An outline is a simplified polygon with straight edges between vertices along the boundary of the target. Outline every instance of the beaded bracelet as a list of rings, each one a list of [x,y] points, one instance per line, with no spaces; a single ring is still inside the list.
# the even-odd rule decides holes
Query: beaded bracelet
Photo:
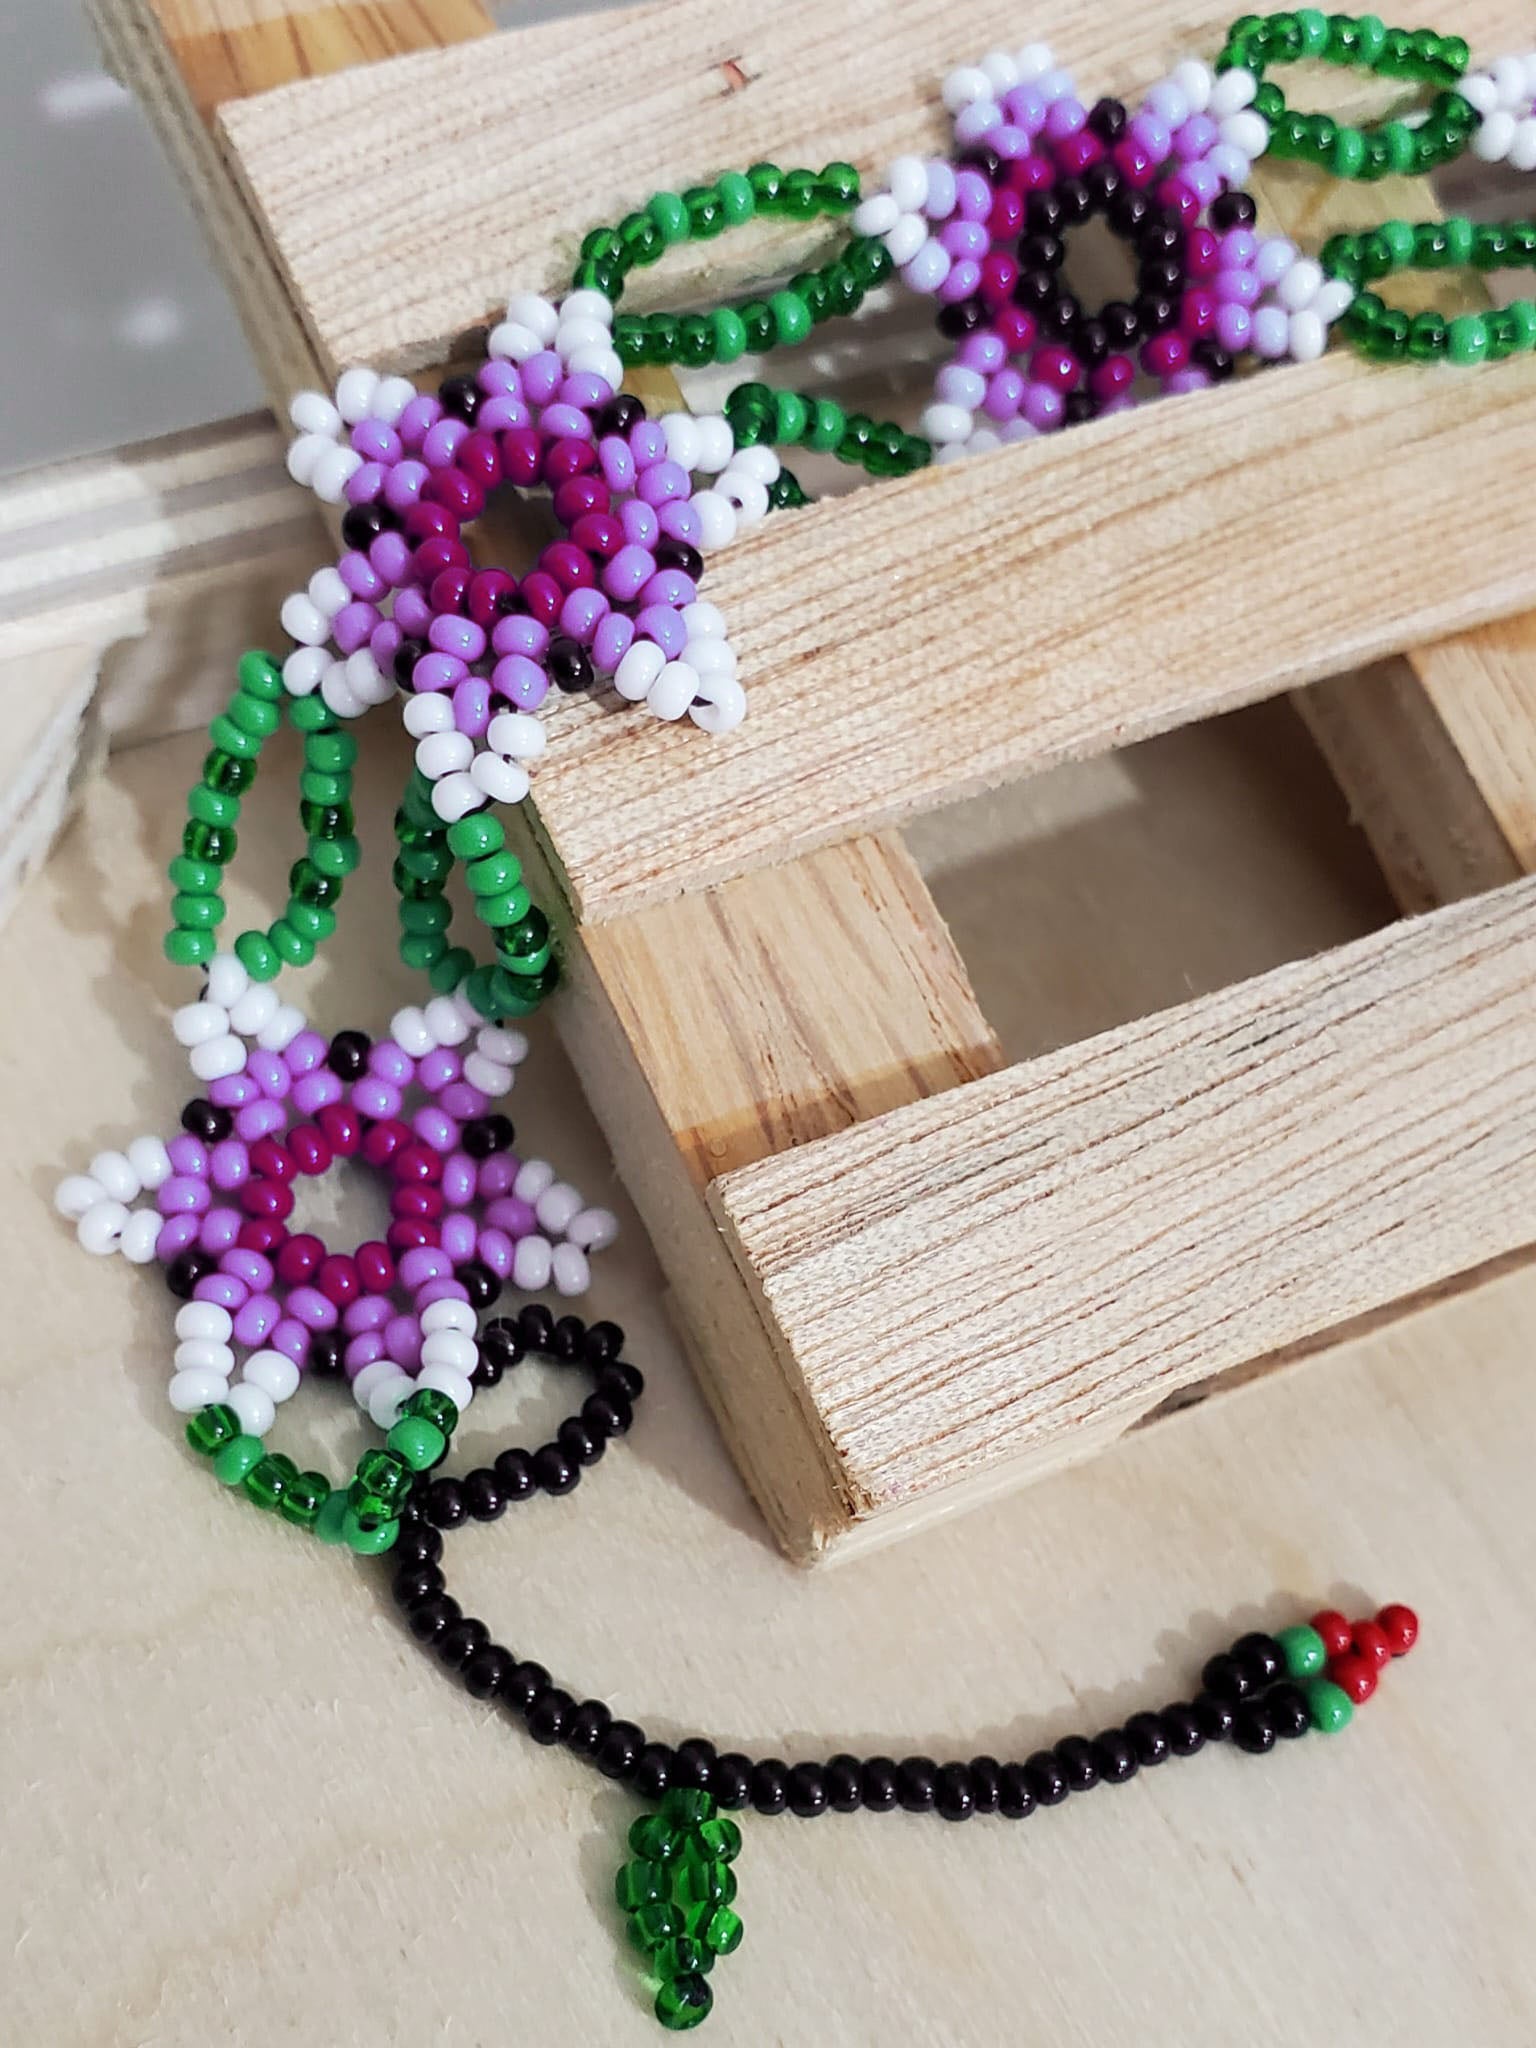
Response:
[[[1355,294],[1343,322],[1344,332],[1367,357],[1383,361],[1448,361],[1459,366],[1491,361],[1536,348],[1536,300],[1520,298],[1499,309],[1450,317],[1431,310],[1412,315],[1388,306],[1367,286],[1403,270],[1433,271],[1468,265],[1481,272],[1536,265],[1536,220],[1483,224],[1456,218],[1415,225],[1393,220],[1365,233],[1335,235],[1324,245],[1320,259],[1324,271],[1351,287]]]
[[[833,1756],[826,1764],[751,1758],[696,1737],[674,1746],[649,1741],[638,1724],[616,1718],[603,1702],[557,1686],[541,1663],[518,1659],[446,1591],[441,1524],[431,1514],[432,1487],[417,1483],[405,1505],[392,1568],[392,1594],[418,1644],[433,1649],[473,1698],[503,1704],[539,1744],[564,1746],[659,1809],[634,1821],[627,1838],[632,1857],[616,1875],[615,1898],[653,1986],[656,2017],[669,2030],[687,2030],[706,2019],[714,2000],[708,1978],[717,1957],[734,1952],[743,1938],[734,1868],[743,1838],[726,1813],[750,1805],[760,1814],[816,1818],[830,1811],[931,1813],[957,1824],[983,1814],[1018,1820],[1101,1783],[1122,1784],[1138,1772],[1222,1739],[1253,1755],[1312,1730],[1335,1734],[1373,1693],[1384,1665],[1412,1649],[1419,1628],[1412,1610],[1397,1604],[1353,1625],[1331,1609],[1273,1635],[1249,1632],[1206,1663],[1195,1699],[1131,1717],[1094,1737],[1070,1736],[1015,1763],[986,1756],[940,1765],[930,1758]]]

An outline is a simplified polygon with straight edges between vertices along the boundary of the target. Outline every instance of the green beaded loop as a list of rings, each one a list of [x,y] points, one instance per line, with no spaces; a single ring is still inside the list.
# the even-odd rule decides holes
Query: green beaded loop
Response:
[[[374,1555],[391,1548],[398,1538],[401,1514],[417,1474],[434,1468],[447,1454],[460,1413],[451,1399],[436,1389],[420,1388],[406,1398],[382,1448],[370,1447],[362,1453],[349,1483],[334,1488],[323,1473],[300,1470],[286,1453],[268,1452],[262,1439],[243,1434],[235,1411],[225,1404],[211,1404],[189,1417],[184,1434],[192,1450],[211,1461],[215,1477],[231,1489],[238,1488],[261,1509],[311,1531],[324,1543],[347,1546],[359,1554]]]
[[[1478,271],[1510,267],[1536,268],[1536,220],[1481,224],[1456,218],[1416,225],[1392,220],[1369,232],[1333,236],[1318,256],[1324,272],[1353,286],[1357,294],[1339,323],[1343,333],[1369,360],[1447,362],[1464,367],[1536,350],[1536,299],[1520,298],[1503,308],[1449,316],[1433,310],[1412,315],[1386,304],[1371,285],[1404,270],[1430,271],[1469,267]]]
[[[189,795],[182,849],[167,870],[175,889],[164,951],[177,964],[198,964],[212,956],[215,930],[224,921],[223,870],[235,855],[242,796],[255,780],[262,748],[282,724],[285,705],[290,726],[302,734],[306,766],[301,781],[300,817],[306,833],[306,854],[291,873],[289,904],[265,933],[253,929],[236,938],[232,948],[255,980],[271,980],[284,964],[303,965],[313,958],[316,944],[335,926],[330,907],[339,898],[341,882],[360,859],[350,800],[356,745],[321,699],[288,697],[278,664],[268,655],[253,649],[239,659],[235,693],[209,727],[212,748]],[[317,920],[314,914],[323,904],[328,916]]]
[[[802,446],[835,455],[839,461],[864,468],[873,478],[907,475],[932,461],[931,444],[891,422],[877,422],[860,413],[846,414],[832,400],[776,389],[758,381],[738,385],[726,399],[723,410],[738,447],[757,445]],[[797,482],[790,478],[801,503],[805,500]]]
[[[1422,175],[1462,155],[1481,120],[1475,108],[1454,88],[1466,70],[1471,56],[1464,38],[1386,27],[1376,15],[1352,17],[1302,8],[1263,16],[1245,15],[1233,23],[1215,69],[1247,68],[1260,83],[1252,105],[1270,127],[1269,153],[1278,159],[1305,161],[1345,179],[1373,182],[1391,175]],[[1271,65],[1312,60],[1438,88],[1421,123],[1394,117],[1362,129],[1326,114],[1291,111],[1279,86],[1265,77]]]

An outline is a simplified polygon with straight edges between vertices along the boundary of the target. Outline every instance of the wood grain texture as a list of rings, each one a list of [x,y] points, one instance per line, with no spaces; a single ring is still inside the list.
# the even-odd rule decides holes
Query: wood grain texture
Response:
[[[723,555],[708,584],[731,622],[750,696],[748,721],[701,762],[691,735],[610,703],[559,707],[536,795],[541,819],[583,917],[603,918],[997,784],[1294,686],[1536,602],[1536,560],[1514,503],[1484,493],[1487,519],[1469,517],[1465,478],[1536,453],[1536,361],[1510,362],[1469,378],[1406,369],[1394,375],[1338,357],[932,471],[773,520]]]
[[[227,108],[221,116],[239,174],[269,228],[278,260],[329,364],[357,359],[415,367],[442,360],[455,336],[482,324],[513,287],[552,288],[567,278],[579,236],[661,186],[682,187],[759,158],[818,164],[835,156],[876,172],[901,150],[939,148],[945,136],[938,96],[943,72],[993,46],[1016,46],[1024,30],[1008,0],[980,0],[960,11],[940,0],[853,0],[834,9],[803,0],[762,7],[718,0],[669,0],[570,25],[559,21],[362,73],[348,73]],[[1089,91],[1134,92],[1181,55],[1218,50],[1230,12],[1212,5],[1147,7],[1136,0],[1074,0],[1049,22],[1054,47]],[[1476,48],[1497,52],[1528,41],[1528,9],[1518,0],[1466,0],[1457,23]],[[743,237],[680,250],[666,272],[681,293],[699,292],[740,271]],[[366,200],[356,180],[366,162]]]
[[[1536,1115],[1528,1079],[1536,1056],[1536,882],[1527,880],[1020,1067],[713,1183],[709,1199],[776,1336],[785,1370],[802,1377],[864,1519],[898,1513],[904,1524],[1094,1447],[1182,1388],[1536,1241]]]
[[[672,1741],[695,1731],[754,1754],[1017,1754],[1189,1692],[1204,1658],[1243,1628],[1405,1596],[1424,1616],[1423,1641],[1339,1742],[1300,1742],[1257,1762],[1222,1747],[1029,1821],[949,1827],[903,1815],[744,1823],[742,1951],[717,1970],[712,2048],[1010,2048],[1037,2040],[1058,2048],[1527,2047],[1536,2035],[1536,1800],[1529,1711],[1536,1680],[1536,1521],[1530,1499],[1536,1273],[1521,1274],[1127,1440],[1113,1455],[827,1575],[795,1575],[769,1544],[667,1326],[653,1257],[620,1194],[626,1226],[590,1303],[623,1323],[649,1383],[633,1429],[576,1493],[448,1539],[454,1589],[515,1648]],[[1,1096],[10,1339],[0,1352],[0,1412],[16,1457],[0,1502],[0,1543],[28,1569],[5,1626],[0,1693],[0,2040],[46,2048],[351,2043],[646,2048],[659,2040],[610,1899],[632,1803],[562,1748],[540,1749],[465,1695],[397,1629],[374,1570],[355,1566],[230,1498],[186,1452],[164,1404],[173,1304],[148,1276],[83,1256],[46,1201],[55,1173],[137,1130],[173,1124],[187,1072],[165,1022],[186,983],[157,956],[164,868],[201,746],[192,736],[119,754],[0,939],[7,1017]],[[324,1029],[385,1019],[414,981],[377,941],[389,887],[366,862],[333,947],[297,984]],[[601,1190],[606,1151],[544,1016],[512,1107],[521,1132]],[[526,1366],[474,1408],[455,1470],[547,1432],[567,1391]],[[348,1470],[366,1438],[341,1391],[312,1381],[282,1414],[282,1449],[333,1471]],[[387,830],[399,758],[365,747],[357,791],[364,838]],[[283,900],[275,790],[253,884]],[[232,914],[258,908],[243,848]],[[61,1087],[60,1019],[69,1020],[70,1085]]]
[[[615,1005],[640,1083],[649,1089],[697,1187],[729,1170],[997,1070],[1002,1057],[927,888],[898,839],[887,837],[848,841],[795,864],[584,933],[587,958]]]
[[[1409,662],[1483,796],[1516,861],[1525,872],[1536,870],[1536,615],[1530,614],[1411,652]]]
[[[328,75],[346,68],[488,35],[494,24],[478,0],[320,0],[148,0],[201,119],[209,120],[218,106],[299,79]]]

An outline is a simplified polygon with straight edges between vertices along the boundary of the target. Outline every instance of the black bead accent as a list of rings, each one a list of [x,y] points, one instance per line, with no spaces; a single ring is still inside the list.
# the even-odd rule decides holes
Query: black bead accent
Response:
[[[1064,425],[1080,424],[1093,417],[1096,411],[1095,401],[1090,393],[1082,389],[1065,394],[1063,413]]]
[[[509,1448],[499,1453],[494,1462],[495,1479],[505,1502],[510,1505],[526,1500],[537,1488],[533,1475],[530,1454],[521,1448]]]
[[[627,1721],[613,1721],[601,1742],[596,1755],[597,1769],[611,1779],[626,1780],[633,1776],[636,1761],[643,1743],[643,1733],[634,1723]]]
[[[1237,1706],[1234,1713],[1232,1736],[1238,1748],[1249,1754],[1264,1754],[1273,1747],[1277,1738],[1276,1725],[1263,1701],[1247,1699]]]
[[[1176,259],[1170,257],[1150,256],[1141,263],[1138,270],[1138,284],[1142,294],[1152,296],[1160,295],[1171,297],[1179,286],[1182,275],[1182,267]]]
[[[501,1280],[484,1262],[472,1258],[455,1269],[455,1278],[464,1287],[470,1306],[478,1312],[492,1305],[499,1297],[502,1290]]]
[[[430,651],[427,642],[408,636],[401,640],[396,649],[392,665],[396,682],[403,689],[410,689],[416,664]]]
[[[599,438],[614,435],[627,436],[646,416],[643,403],[632,394],[621,393],[602,408],[596,416],[595,425]]]
[[[502,1689],[503,1696],[512,1710],[521,1715],[551,1683],[550,1674],[541,1664],[527,1659],[516,1663],[506,1676]]]
[[[1204,1744],[1206,1738],[1199,1714],[1194,1707],[1180,1703],[1164,1708],[1161,1717],[1172,1753],[1180,1757],[1194,1755]]]
[[[766,1758],[756,1763],[752,1775],[751,1799],[754,1809],[760,1814],[775,1815],[784,1811],[788,1801],[789,1767],[781,1758]]]
[[[1008,1762],[1000,1766],[998,1810],[1002,1817],[1009,1819],[1025,1818],[1034,1812],[1037,1802],[1027,1766],[1018,1762]]]
[[[863,1766],[861,1778],[862,1804],[871,1811],[886,1812],[894,1809],[898,1802],[898,1770],[894,1759],[884,1756],[867,1759]]]
[[[1127,110],[1123,102],[1110,98],[1101,98],[1088,113],[1086,125],[1092,133],[1105,143],[1112,144],[1118,141],[1124,133],[1128,122]]]
[[[399,1569],[414,1565],[435,1565],[442,1555],[443,1543],[441,1533],[430,1525],[419,1520],[406,1523],[403,1518],[401,1532],[394,1548],[393,1555]]]
[[[975,1810],[975,1796],[968,1767],[960,1763],[949,1763],[940,1768],[934,1781],[934,1807],[941,1817],[950,1822],[959,1822],[969,1819]]]
[[[470,375],[455,375],[445,379],[440,386],[437,395],[446,413],[472,424],[482,401],[482,394],[475,378]]]
[[[1025,235],[1018,244],[1017,257],[1019,268],[1024,271],[1047,270],[1054,272],[1060,269],[1066,254],[1066,244],[1058,233],[1038,229]]]
[[[1232,1646],[1230,1655],[1249,1670],[1257,1690],[1273,1683],[1284,1675],[1285,1665],[1283,1651],[1273,1636],[1263,1632],[1250,1632],[1239,1638]]]
[[[496,1318],[482,1328],[477,1338],[482,1355],[493,1354],[504,1370],[517,1365],[525,1355],[526,1349],[519,1327],[507,1318]]]
[[[590,1365],[602,1365],[618,1358],[622,1352],[625,1336],[622,1328],[612,1321],[602,1320],[588,1325],[584,1342],[584,1356]]]
[[[604,1367],[599,1382],[599,1390],[611,1396],[620,1396],[632,1403],[639,1399],[644,1390],[645,1382],[639,1370],[631,1364],[621,1360]]]
[[[1107,208],[1107,221],[1114,233],[1127,240],[1135,241],[1155,214],[1154,203],[1138,188],[1126,184],[1110,201]]]
[[[489,1641],[489,1632],[485,1623],[475,1617],[462,1617],[452,1623],[437,1637],[434,1646],[442,1661],[452,1669],[462,1669],[471,1655]]]
[[[840,1753],[830,1759],[825,1767],[825,1780],[828,1803],[835,1811],[847,1813],[857,1810],[862,1803],[862,1774],[859,1759],[847,1753]]]
[[[559,1449],[574,1466],[585,1467],[596,1463],[602,1456],[606,1447],[606,1439],[592,1431],[579,1418],[573,1417],[562,1422],[557,1430],[556,1441]]]
[[[442,1476],[432,1480],[427,1490],[426,1508],[429,1520],[440,1529],[452,1529],[461,1526],[468,1518],[469,1512],[461,1483],[454,1478]]]
[[[396,524],[394,516],[385,505],[376,502],[350,506],[342,518],[341,531],[343,540],[349,550],[366,553],[376,538]]]
[[[1175,325],[1178,315],[1178,304],[1170,295],[1161,293],[1139,294],[1134,305],[1142,333],[1149,338],[1166,331]]]
[[[1054,271],[1044,268],[1021,271],[1015,283],[1012,295],[1015,303],[1031,313],[1038,314],[1055,300],[1058,288]]]
[[[1134,343],[1140,332],[1140,320],[1133,306],[1121,299],[1105,303],[1098,316],[1105,330],[1111,349],[1122,350]]]
[[[501,1690],[514,1662],[511,1653],[499,1644],[486,1642],[473,1652],[463,1667],[461,1678],[466,1690],[477,1699],[494,1698]]]
[[[444,1590],[444,1576],[434,1563],[422,1561],[406,1564],[397,1570],[391,1583],[391,1592],[396,1604],[408,1611],[417,1604]]]
[[[1025,1780],[1037,1805],[1054,1806],[1066,1799],[1070,1788],[1066,1774],[1057,1756],[1050,1750],[1040,1750],[1031,1755],[1023,1765]]]
[[[515,1129],[510,1119],[499,1113],[489,1113],[470,1120],[464,1124],[461,1139],[462,1148],[470,1157],[479,1160],[511,1148],[515,1140]]]
[[[558,1687],[547,1687],[537,1694],[524,1712],[529,1732],[535,1741],[547,1746],[560,1742],[564,1735],[569,1717],[575,1710],[575,1703],[570,1693]]]
[[[1100,1769],[1092,1742],[1081,1736],[1071,1736],[1056,1744],[1054,1753],[1065,1773],[1070,1790],[1075,1793],[1091,1790],[1099,1781]]]
[[[505,1369],[499,1357],[486,1351],[477,1344],[477,1356],[475,1365],[468,1374],[472,1386],[478,1390],[492,1388],[498,1385],[503,1377]]]
[[[819,1763],[803,1762],[793,1766],[788,1774],[787,1795],[790,1810],[801,1818],[815,1818],[825,1813],[829,1804],[825,1771]]]
[[[1080,223],[1089,217],[1093,209],[1092,196],[1084,180],[1080,176],[1059,180],[1054,190],[1063,210],[1062,219],[1068,225]]]
[[[194,1248],[180,1252],[165,1270],[165,1282],[170,1292],[179,1299],[190,1300],[198,1283],[201,1279],[218,1270],[217,1259]]]
[[[1256,1682],[1254,1676],[1228,1652],[1219,1653],[1208,1660],[1202,1671],[1202,1684],[1205,1690],[1234,1704],[1246,1698],[1255,1690]]]
[[[328,1048],[326,1063],[331,1072],[344,1081],[355,1081],[364,1073],[371,1044],[368,1035],[358,1030],[342,1030],[333,1037]]]
[[[902,1759],[897,1772],[897,1793],[899,1802],[905,1811],[919,1813],[930,1811],[934,1803],[937,1772],[938,1767],[932,1757],[914,1756]]]
[[[1234,356],[1218,342],[1208,337],[1195,343],[1191,352],[1193,362],[1206,371],[1213,382],[1224,382],[1235,373],[1236,365]]]
[[[1297,1685],[1288,1680],[1274,1686],[1264,1698],[1263,1707],[1273,1723],[1278,1738],[1285,1740],[1295,1739],[1307,1733],[1311,1724],[1311,1718],[1305,1696]]]
[[[1208,217],[1211,227],[1221,233],[1237,227],[1251,227],[1256,220],[1257,212],[1256,203],[1248,193],[1240,191],[1229,191],[1218,196],[1211,204]]]
[[[1026,229],[1032,233],[1057,234],[1069,218],[1057,188],[1044,188],[1033,191],[1026,199],[1024,213]]]
[[[508,1504],[494,1472],[486,1468],[478,1468],[468,1473],[461,1483],[464,1502],[468,1514],[478,1520],[491,1521],[500,1517],[505,1511]]]
[[[589,1758],[595,1757],[612,1724],[612,1714],[606,1704],[598,1700],[588,1700],[581,1703],[567,1718],[563,1740],[573,1753]]]
[[[1162,214],[1152,213],[1148,218],[1136,237],[1139,258],[1143,264],[1159,261],[1176,261],[1183,255],[1185,243],[1182,229]]]
[[[1124,174],[1114,162],[1105,159],[1089,167],[1083,177],[1096,210],[1105,210],[1125,187]]]
[[[1209,1691],[1202,1691],[1193,1702],[1193,1710],[1205,1739],[1209,1741],[1228,1740],[1232,1733],[1234,1708],[1231,1702]]]
[[[1105,360],[1110,351],[1110,339],[1108,329],[1101,315],[1080,321],[1073,338],[1073,347],[1080,360],[1090,369]]]
[[[751,1759],[738,1752],[728,1752],[717,1757],[712,1772],[711,1792],[723,1810],[740,1810],[750,1802],[753,1771]]]
[[[671,1782],[674,1787],[706,1790],[710,1788],[716,1757],[715,1745],[702,1738],[691,1738],[676,1746]]]
[[[675,568],[696,582],[702,577],[704,565],[702,555],[695,547],[673,536],[664,535],[656,541],[652,551],[659,568]]]
[[[1002,1768],[997,1759],[989,1755],[984,1754],[972,1758],[969,1765],[970,1778],[976,1812],[984,1816],[997,1813],[999,1806]]]
[[[1070,341],[1083,317],[1083,309],[1077,298],[1068,291],[1058,291],[1043,313],[1041,322],[1042,330],[1054,339]]]
[[[971,298],[944,305],[938,313],[936,323],[938,330],[946,339],[959,340],[981,327],[986,319],[986,310],[978,298]]]
[[[184,1130],[210,1145],[221,1142],[231,1135],[233,1128],[233,1119],[229,1110],[204,1099],[198,1098],[187,1103],[181,1112],[180,1123]]]
[[[595,679],[595,671],[588,651],[576,640],[562,636],[551,640],[544,658],[548,673],[562,691],[569,694],[579,693],[590,689]]]
[[[419,1642],[432,1643],[454,1622],[461,1618],[461,1610],[456,1600],[445,1593],[437,1593],[418,1603],[410,1610],[409,1623],[411,1632]]]
[[[547,1443],[533,1453],[531,1463],[532,1474],[536,1482],[545,1492],[558,1496],[568,1493],[579,1483],[580,1469],[556,1443]]]
[[[1113,1729],[1102,1732],[1095,1740],[1094,1748],[1104,1782],[1116,1784],[1124,1782],[1136,1773],[1138,1761],[1134,1743],[1124,1730]]]
[[[552,1356],[562,1363],[570,1364],[580,1361],[584,1357],[586,1326],[582,1319],[573,1315],[563,1315],[555,1322],[552,1333],[550,1349]]]
[[[959,159],[962,164],[974,167],[992,184],[996,184],[1002,175],[1004,164],[1001,155],[988,144],[982,142],[971,145]]]
[[[1169,1733],[1161,1716],[1153,1712],[1141,1712],[1128,1717],[1124,1731],[1132,1742],[1138,1763],[1144,1767],[1151,1768],[1165,1762],[1171,1753]]]
[[[632,1425],[633,1411],[629,1402],[606,1394],[594,1394],[584,1402],[580,1414],[583,1425],[594,1435],[606,1439],[626,1434]]]
[[[553,1342],[554,1319],[549,1309],[543,1303],[529,1303],[518,1313],[518,1328],[526,1349],[548,1352]]]

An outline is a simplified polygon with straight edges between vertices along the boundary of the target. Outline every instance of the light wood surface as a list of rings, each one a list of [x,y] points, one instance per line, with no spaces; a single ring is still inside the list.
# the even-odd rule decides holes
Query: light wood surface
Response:
[[[799,1532],[799,1549],[855,1533],[833,1519],[845,1501],[860,1535],[877,1536],[882,1515],[905,1530],[965,1493],[980,1493],[1096,1447],[1182,1388],[1371,1312],[1536,1241],[1536,1124],[1529,1079],[1536,1053],[1536,882],[1526,880],[1000,1074],[714,1181],[709,1196],[742,1273],[829,1439],[841,1484],[820,1522]]]
[[[1412,652],[1409,659],[1430,701],[1476,781],[1517,862],[1526,872],[1536,868],[1536,615],[1529,615]]]
[[[903,1817],[745,1823],[743,1950],[720,1968],[709,2038],[725,2048],[989,2048],[1041,2038],[1068,2048],[1313,2048],[1528,2048],[1536,2023],[1528,1902],[1536,1885],[1530,1698],[1536,1663],[1536,1519],[1529,1511],[1536,1275],[1516,1276],[1129,1440],[1111,1456],[827,1576],[798,1576],[769,1546],[660,1314],[656,1266],[631,1225],[590,1301],[627,1324],[650,1385],[634,1430],[574,1496],[452,1540],[455,1580],[512,1645],[674,1739],[692,1731],[788,1758],[863,1750],[1017,1753],[1186,1691],[1203,1657],[1248,1624],[1280,1624],[1328,1597],[1355,1611],[1392,1596],[1419,1604],[1425,1636],[1346,1736],[1257,1760],[1210,1754],[1027,1822],[950,1828]],[[0,940],[11,1327],[0,1382],[11,1468],[0,1524],[15,1569],[0,1684],[0,2040],[75,2048],[543,2042],[634,2048],[657,2041],[607,1896],[630,1803],[565,1755],[535,1749],[454,1688],[398,1631],[371,1577],[226,1497],[179,1446],[164,1401],[171,1305],[147,1276],[83,1256],[46,1201],[58,1171],[134,1130],[171,1121],[186,1082],[165,1018],[187,986],[157,955],[165,862],[200,743],[190,738],[120,753]],[[1065,774],[1038,853],[1070,854],[1075,894],[1047,944],[1028,888],[976,979],[1038,977],[1089,1017],[1126,1000],[1123,957],[1083,935],[1162,908],[1172,958],[1212,924],[1241,943],[1242,869],[1191,836],[1199,787],[1221,786],[1208,739],[1180,784],[1186,736]],[[330,956],[297,983],[323,1024],[380,1021],[411,986],[378,937],[387,892],[368,864]],[[520,1127],[601,1192],[605,1152],[544,1018],[513,1108]],[[283,1417],[287,1447],[341,1469],[363,1439],[330,1390],[314,1388]],[[508,1383],[471,1418],[465,1461],[548,1426],[556,1390]],[[233,884],[235,915],[248,920],[286,869],[275,787]],[[364,843],[385,841],[399,760],[367,752],[358,786]],[[1169,867],[1136,895],[1134,818]],[[1296,865],[1289,895],[1326,907],[1325,878]],[[977,848],[962,873],[1010,894]]]
[[[456,336],[483,323],[512,288],[550,289],[567,279],[576,242],[591,224],[617,217],[659,186],[682,187],[759,158],[814,165],[836,157],[876,172],[904,149],[937,149],[946,138],[939,86],[949,68],[995,46],[1016,47],[1024,31],[1008,0],[978,0],[961,11],[941,0],[853,0],[837,8],[791,0],[767,8],[712,0],[669,0],[571,24],[561,20],[366,72],[350,71],[227,107],[220,118],[240,177],[268,224],[280,264],[329,364],[361,360],[418,367],[442,360]],[[1232,12],[1214,5],[1148,7],[1135,0],[1068,0],[1038,27],[1089,94],[1136,91],[1185,54],[1215,55]],[[1529,11],[1519,0],[1464,0],[1457,25],[1475,49],[1494,54],[1529,41]],[[742,236],[677,250],[664,272],[684,294],[705,290],[741,263]]]
[[[692,735],[611,703],[560,706],[536,790],[540,817],[583,917],[601,919],[1020,776],[1342,670],[1536,599],[1536,565],[1515,500],[1488,496],[1489,518],[1469,518],[1465,479],[1536,452],[1536,362],[1512,361],[1471,379],[1331,359],[917,475],[770,522],[722,556],[708,588],[731,622],[750,696],[747,722],[701,760]]]

